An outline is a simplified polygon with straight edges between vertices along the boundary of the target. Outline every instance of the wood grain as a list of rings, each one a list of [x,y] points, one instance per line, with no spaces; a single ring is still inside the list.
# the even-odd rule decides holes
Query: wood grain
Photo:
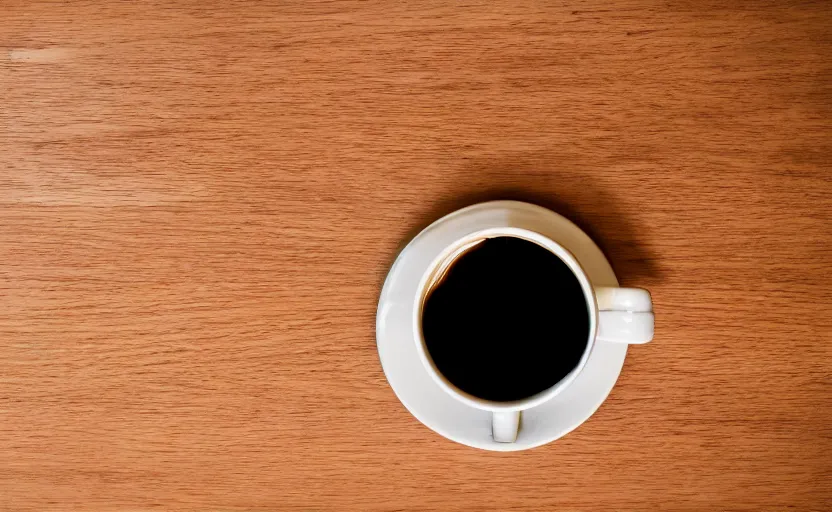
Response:
[[[246,2],[40,2],[11,0],[0,8],[0,509],[6,510],[372,510],[831,510],[832,506],[832,246],[832,11],[828,2],[590,0],[583,2]],[[655,343],[631,350],[617,387],[595,416],[561,441],[526,453],[486,453],[451,443],[418,423],[395,398],[381,371],[374,340],[374,314],[381,283],[399,247],[428,222],[463,205],[494,198],[528,199],[563,213],[592,234],[609,256],[623,284],[651,289],[658,317]]]

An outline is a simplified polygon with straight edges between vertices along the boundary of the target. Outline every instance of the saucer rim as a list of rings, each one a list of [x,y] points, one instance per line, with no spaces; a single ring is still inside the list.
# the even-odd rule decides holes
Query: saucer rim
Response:
[[[519,210],[539,216],[542,221],[546,216],[550,221],[560,223],[558,230],[579,233],[598,258],[594,265],[584,265],[582,259],[575,256],[576,260],[584,266],[596,269],[587,273],[592,283],[599,277],[607,285],[618,285],[618,281],[611,266],[603,253],[594,241],[576,225],[564,217],[546,208],[531,203],[509,200],[499,200],[474,204],[452,212],[436,220],[413,237],[399,253],[388,271],[380,294],[376,317],[376,335],[378,355],[385,377],[397,398],[417,420],[431,430],[445,438],[463,445],[490,451],[520,451],[535,448],[552,442],[566,435],[587,421],[600,407],[606,400],[618,379],[626,357],[627,349],[626,345],[597,342],[590,360],[599,358],[602,351],[612,351],[614,347],[621,352],[619,360],[606,368],[610,373],[615,372],[615,376],[603,390],[592,399],[595,403],[586,415],[578,421],[574,421],[566,428],[558,428],[553,434],[546,436],[535,442],[516,443],[485,443],[453,434],[447,431],[434,421],[429,420],[417,410],[394,384],[384,363],[385,359],[382,345],[386,343],[382,325],[382,315],[392,293],[390,289],[396,285],[393,281],[398,275],[399,266],[403,264],[408,254],[416,244],[432,234],[437,228],[463,216],[481,212],[488,209],[499,210]],[[606,276],[593,275],[601,272],[599,265],[606,267]],[[413,364],[418,365],[423,372],[428,373],[417,359]],[[458,402],[459,407],[469,409],[474,407]],[[406,342],[416,343],[411,335]],[[564,245],[567,250],[574,253],[569,246]],[[414,275],[422,275],[419,271]]]

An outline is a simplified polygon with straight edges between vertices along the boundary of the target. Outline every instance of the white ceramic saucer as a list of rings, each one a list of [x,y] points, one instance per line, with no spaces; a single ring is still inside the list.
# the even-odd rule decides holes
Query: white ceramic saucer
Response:
[[[381,295],[377,315],[377,344],[384,372],[398,398],[419,421],[446,438],[468,446],[495,451],[514,451],[532,448],[554,441],[576,428],[590,417],[608,396],[617,379],[625,359],[627,344],[598,342],[586,366],[573,383],[552,399],[541,405],[523,412],[519,434],[515,443],[496,443],[491,435],[491,413],[462,404],[444,392],[426,371],[418,355],[413,332],[412,308],[419,281],[434,258],[452,241],[473,232],[488,228],[511,226],[539,232],[564,246],[574,255],[596,286],[617,286],[618,282],[610,265],[597,245],[579,228],[563,217],[542,207],[515,201],[495,201],[470,206],[440,219],[418,234],[398,256],[387,277]]]

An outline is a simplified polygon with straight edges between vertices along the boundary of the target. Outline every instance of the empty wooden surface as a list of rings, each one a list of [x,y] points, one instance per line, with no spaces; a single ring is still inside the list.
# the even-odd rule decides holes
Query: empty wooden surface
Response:
[[[368,510],[832,510],[832,122],[832,9],[828,2],[698,2],[645,0],[566,2],[204,2],[11,2],[0,10],[0,509],[117,511]],[[658,318],[655,343],[630,350],[621,378],[608,400],[586,424],[554,444],[523,453],[493,454],[453,444],[422,426],[399,403],[383,376],[375,347],[374,314],[382,281],[398,249],[425,224],[459,207],[494,197],[524,199],[558,210],[592,234],[609,256],[623,284],[651,289]]]

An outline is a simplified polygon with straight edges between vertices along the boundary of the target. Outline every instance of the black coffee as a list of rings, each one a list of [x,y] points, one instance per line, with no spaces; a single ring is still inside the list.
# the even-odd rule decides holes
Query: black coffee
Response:
[[[493,401],[511,401],[530,397],[553,386],[577,366],[587,345],[590,325],[589,314],[581,285],[571,270],[560,258],[536,243],[513,237],[497,237],[483,241],[458,258],[429,293],[423,309],[422,326],[427,348],[438,370],[456,387],[474,396]]]

